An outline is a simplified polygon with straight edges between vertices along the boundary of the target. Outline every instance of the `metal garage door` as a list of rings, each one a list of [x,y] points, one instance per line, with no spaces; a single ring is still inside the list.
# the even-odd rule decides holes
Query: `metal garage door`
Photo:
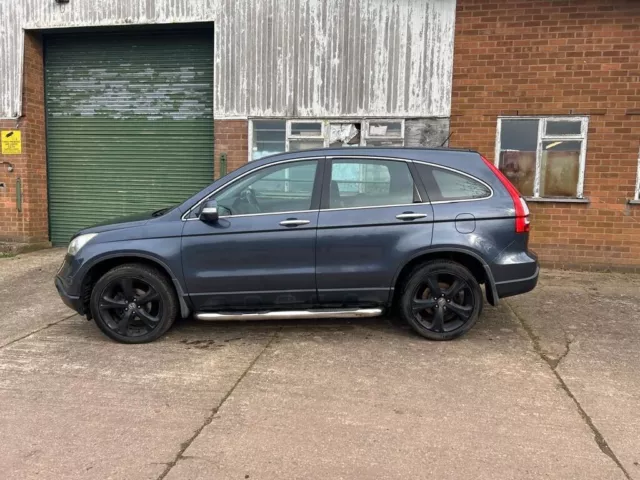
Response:
[[[168,30],[152,33],[127,33],[65,34],[47,38],[45,55],[50,236],[54,244],[64,244],[79,229],[113,217],[160,208],[180,202],[211,182],[213,174],[213,114],[212,110],[213,74],[213,31],[209,29],[173,32]]]

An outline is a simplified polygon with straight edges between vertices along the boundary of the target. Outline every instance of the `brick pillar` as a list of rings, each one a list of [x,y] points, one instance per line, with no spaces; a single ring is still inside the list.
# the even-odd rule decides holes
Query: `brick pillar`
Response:
[[[6,183],[6,189],[0,193],[0,241],[27,243],[40,243],[48,241],[48,214],[46,164],[46,136],[45,132],[43,51],[41,38],[36,34],[27,31],[25,38],[23,80],[23,111],[20,119],[0,120],[0,129],[19,129],[22,136],[22,153],[18,155],[0,155],[0,160],[11,162],[14,166],[14,172],[8,172],[6,166],[0,166],[0,182]],[[19,177],[22,184],[22,211],[18,213],[17,196],[17,181]]]
[[[23,127],[24,142],[27,164],[27,170],[23,180],[24,188],[23,211],[25,219],[25,235],[30,243],[36,243],[48,241],[49,234],[48,229],[47,165],[46,154],[46,138],[45,113],[43,44],[42,39],[28,31],[25,35],[25,45],[23,107],[24,120]]]
[[[227,172],[230,172],[244,165],[248,162],[248,156],[249,152],[248,145],[248,120],[214,120],[214,156],[216,177],[220,177],[219,160],[222,153],[227,153]]]

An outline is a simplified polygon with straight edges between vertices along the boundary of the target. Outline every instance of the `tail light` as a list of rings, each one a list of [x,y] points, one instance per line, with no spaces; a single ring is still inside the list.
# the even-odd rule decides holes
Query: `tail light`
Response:
[[[508,179],[495,165],[488,161],[485,157],[481,155],[481,158],[497,177],[505,187],[509,193],[513,201],[516,215],[515,226],[516,233],[525,233],[530,231],[529,209],[524,199],[513,185]]]

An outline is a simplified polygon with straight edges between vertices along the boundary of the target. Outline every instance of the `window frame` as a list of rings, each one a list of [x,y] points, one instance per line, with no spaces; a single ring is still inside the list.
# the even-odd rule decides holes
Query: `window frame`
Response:
[[[285,151],[280,153],[290,153],[290,140],[323,140],[323,148],[330,148],[330,138],[331,124],[344,124],[361,123],[360,143],[352,146],[367,146],[367,140],[372,141],[377,140],[400,141],[405,147],[405,118],[338,118],[272,117],[257,117],[248,119],[248,162],[254,161],[253,154],[254,132],[254,122],[264,120],[281,121],[285,121]],[[400,136],[369,136],[369,127],[371,123],[400,123]],[[301,135],[291,135],[291,129],[293,123],[317,123],[321,125],[321,136]]]
[[[536,150],[535,171],[533,195],[525,197],[529,200],[568,200],[575,199],[580,200],[584,199],[584,182],[586,162],[586,155],[588,135],[589,116],[573,116],[552,115],[548,116],[499,116],[497,120],[494,165],[499,169],[501,146],[501,141],[502,121],[525,120],[538,120],[538,126]],[[581,142],[581,148],[579,156],[579,163],[578,182],[576,188],[576,197],[570,197],[540,196],[541,174],[543,150],[543,143],[550,141],[577,141]],[[579,134],[551,135],[546,135],[546,128],[548,123],[559,122],[564,121],[581,122]]]

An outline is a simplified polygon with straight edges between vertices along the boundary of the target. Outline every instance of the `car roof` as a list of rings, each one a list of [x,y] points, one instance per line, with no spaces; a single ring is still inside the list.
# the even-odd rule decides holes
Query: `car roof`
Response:
[[[322,148],[281,153],[263,157],[259,160],[261,164],[291,159],[314,157],[335,157],[355,156],[386,157],[396,157],[411,160],[433,160],[434,154],[473,154],[478,155],[476,151],[468,149],[444,148],[408,147],[329,147],[327,148]]]

